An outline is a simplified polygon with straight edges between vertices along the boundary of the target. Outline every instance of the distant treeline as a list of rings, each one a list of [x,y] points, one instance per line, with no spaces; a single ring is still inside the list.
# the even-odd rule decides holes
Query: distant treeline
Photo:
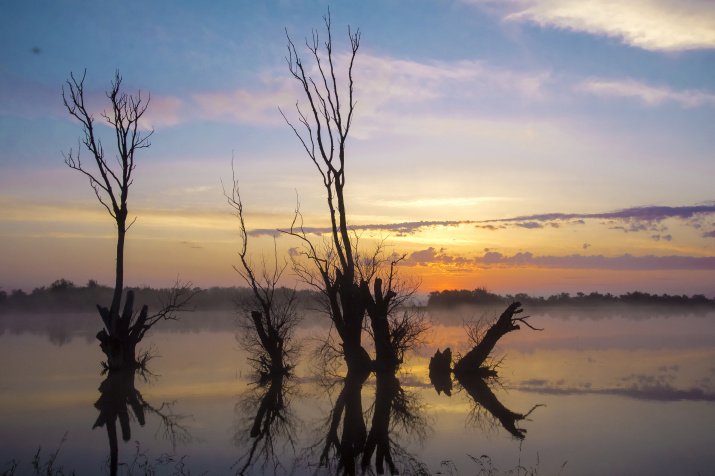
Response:
[[[71,312],[95,311],[97,303],[108,307],[112,300],[113,287],[99,284],[94,280],[89,280],[85,286],[78,286],[66,279],[60,279],[47,286],[39,287],[28,293],[18,289],[7,292],[0,289],[0,312]],[[200,291],[192,298],[190,308],[197,310],[235,310],[252,297],[252,293],[248,288],[238,287],[213,287],[205,289],[196,287],[193,291]],[[133,290],[135,294],[135,302],[148,305],[151,311],[160,309],[170,289],[156,289],[148,287],[127,287],[124,291]],[[316,307],[317,293],[307,291],[297,291],[299,305],[308,308]]]
[[[464,305],[501,306],[518,300],[523,306],[536,307],[576,306],[583,307],[624,304],[629,305],[686,306],[715,306],[715,300],[700,294],[689,296],[684,295],[652,294],[637,291],[619,295],[595,293],[586,294],[580,292],[573,296],[568,293],[562,293],[546,297],[533,297],[523,293],[502,296],[481,288],[472,290],[454,290],[436,291],[429,293],[427,306],[435,308]],[[66,279],[59,279],[48,286],[39,287],[28,293],[18,289],[7,292],[0,288],[0,313],[11,312],[90,312],[95,310],[97,304],[108,306],[112,299],[113,288],[91,280],[84,286],[78,286]],[[194,291],[200,291],[191,300],[191,308],[200,311],[220,310],[233,311],[252,298],[252,294],[247,287],[212,287],[204,289],[196,287]],[[151,309],[160,309],[169,289],[156,289],[148,287],[129,287],[124,290],[134,290],[136,302],[148,305]],[[318,303],[318,294],[311,290],[297,291],[299,306],[308,309],[316,309],[321,307]]]
[[[715,306],[715,299],[710,299],[700,293],[689,297],[685,295],[652,294],[635,291],[620,295],[606,294],[595,292],[588,294],[580,292],[573,296],[566,292],[546,297],[533,297],[523,293],[503,296],[492,293],[482,288],[472,290],[448,290],[430,292],[427,307],[452,307],[460,305],[479,305],[483,306],[504,305],[516,301],[521,302],[524,307],[539,307],[572,306],[586,307],[618,304],[629,305],[684,306]]]

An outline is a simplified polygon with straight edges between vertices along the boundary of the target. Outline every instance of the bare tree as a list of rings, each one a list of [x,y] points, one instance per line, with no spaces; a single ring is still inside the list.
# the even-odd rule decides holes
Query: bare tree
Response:
[[[241,345],[250,352],[252,365],[266,381],[288,372],[292,369],[299,350],[299,345],[294,342],[294,333],[297,326],[301,321],[301,317],[297,310],[297,299],[295,290],[279,286],[280,279],[288,263],[280,264],[274,242],[273,264],[264,255],[257,275],[248,253],[248,240],[239,187],[232,164],[232,188],[230,195],[224,188],[223,192],[239,223],[239,234],[241,242],[239,253],[240,264],[234,268],[251,290],[253,298],[244,310],[245,314],[239,319],[240,339]]]
[[[346,85],[339,89],[333,53],[330,13],[323,18],[328,39],[321,44],[319,33],[314,29],[311,40],[305,40],[316,72],[314,78],[304,64],[287,31],[288,51],[287,61],[290,73],[301,85],[308,105],[304,109],[296,102],[296,108],[302,132],[280,111],[320,174],[326,192],[331,225],[330,238],[319,244],[310,240],[304,230],[300,210],[297,206],[294,222],[287,233],[300,239],[303,244],[303,255],[310,264],[306,265],[294,260],[296,273],[307,283],[319,289],[324,296],[329,313],[341,341],[341,350],[348,368],[348,373],[374,370],[375,366],[362,344],[362,334],[366,313],[370,320],[371,332],[375,341],[377,365],[392,367],[399,365],[399,360],[391,344],[389,315],[401,301],[395,285],[395,266],[400,259],[382,259],[380,245],[373,255],[360,255],[357,236],[349,229],[345,196],[346,177],[345,173],[346,147],[355,108],[353,68],[361,37],[359,29],[353,33],[348,27],[350,46]]]
[[[124,311],[120,314],[124,277],[124,249],[126,233],[136,219],[128,223],[128,197],[135,167],[135,152],[150,147],[149,137],[153,134],[153,130],[147,133],[141,130],[139,123],[148,108],[150,97],[144,102],[140,92],[135,96],[120,91],[122,78],[117,70],[111,89],[106,95],[111,104],[111,112],[101,112],[102,116],[114,131],[116,150],[116,166],[106,157],[103,145],[95,126],[95,119],[85,103],[84,81],[86,76],[86,69],[81,79],[77,80],[72,73],[62,94],[64,104],[70,114],[80,121],[83,132],[78,149],[62,155],[67,166],[87,176],[98,200],[106,209],[115,222],[117,229],[115,284],[112,301],[109,308],[96,305],[106,327],[96,335],[101,344],[101,348],[108,357],[106,365],[110,368],[137,367],[138,363],[135,356],[136,345],[150,328],[161,320],[175,319],[175,312],[185,309],[194,293],[189,283],[183,284],[178,281],[167,297],[161,311],[150,316],[146,305],[137,315],[134,311],[134,294],[128,291]],[[97,168],[83,164],[81,157],[82,146],[89,151]]]
[[[288,50],[287,62],[292,76],[301,83],[309,106],[307,115],[296,104],[299,120],[305,130],[302,135],[281,111],[283,116],[301,142],[306,152],[320,173],[326,191],[331,223],[331,242],[326,253],[315,247],[302,229],[295,229],[296,221],[288,233],[303,240],[307,256],[317,270],[322,290],[329,303],[331,318],[342,341],[342,348],[349,371],[364,371],[370,367],[370,358],[361,343],[361,338],[365,308],[359,286],[356,282],[356,268],[348,225],[344,192],[346,144],[352,121],[354,108],[352,67],[360,42],[360,32],[348,31],[351,47],[351,53],[348,71],[348,93],[347,104],[341,102],[333,58],[329,13],[324,19],[327,32],[327,40],[324,44],[327,66],[323,64],[318,31],[313,30],[312,43],[306,39],[306,44],[312,55],[319,72],[317,82],[307,72],[294,44],[287,32]]]
[[[116,272],[115,290],[110,310],[110,315],[118,315],[123,287],[124,246],[126,233],[135,220],[127,224],[128,212],[127,204],[129,189],[133,182],[132,175],[135,168],[135,154],[138,150],[150,147],[149,137],[153,134],[153,130],[146,134],[139,129],[139,122],[149,106],[150,97],[143,102],[140,91],[136,97],[120,91],[122,78],[117,70],[111,91],[106,94],[111,103],[112,109],[111,113],[102,112],[102,116],[115,132],[117,152],[116,158],[117,166],[112,166],[106,157],[102,143],[95,130],[95,119],[85,104],[84,89],[85,71],[80,81],[71,73],[67,82],[68,90],[63,87],[63,101],[69,113],[82,123],[84,136],[80,141],[92,156],[97,167],[97,172],[90,171],[82,164],[80,155],[81,145],[75,153],[72,149],[64,156],[66,165],[86,175],[99,201],[114,219],[117,227]]]

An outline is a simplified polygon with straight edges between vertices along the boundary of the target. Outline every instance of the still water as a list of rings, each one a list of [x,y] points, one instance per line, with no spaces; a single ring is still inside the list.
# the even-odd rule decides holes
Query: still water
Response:
[[[433,474],[475,474],[484,468],[497,468],[502,475],[521,466],[542,475],[662,475],[715,474],[715,313],[671,310],[556,310],[531,312],[530,323],[545,330],[539,332],[524,328],[503,337],[497,350],[500,380],[490,384],[491,399],[508,411],[529,417],[510,421],[520,430],[526,430],[524,439],[517,439],[506,423],[489,411],[492,401],[477,402],[471,391],[456,384],[451,395],[437,394],[428,377],[429,356],[446,347],[463,352],[469,348],[461,322],[481,315],[484,310],[465,308],[431,314],[434,325],[426,345],[406,361],[392,384],[408,407],[407,418],[390,419],[390,453],[402,475],[418,468]],[[232,315],[228,313],[194,313],[177,322],[165,322],[143,341],[160,355],[149,364],[154,376],[134,377],[134,387],[145,406],[143,423],[129,410],[129,439],[118,441],[119,473],[145,474],[146,465],[157,474],[237,474],[248,465],[247,474],[329,474],[337,468],[334,459],[327,468],[318,466],[331,435],[331,414],[346,397],[341,383],[327,387],[315,377],[306,358],[280,393],[282,407],[270,425],[253,425],[271,389],[253,384],[246,356],[236,343]],[[0,474],[17,464],[16,474],[33,474],[32,461],[39,449],[40,464],[46,464],[59,448],[53,467],[80,475],[109,474],[110,443],[106,426],[93,427],[109,404],[99,389],[113,386],[100,374],[103,355],[93,335],[99,330],[99,316],[17,315],[0,317]],[[369,431],[374,422],[376,389],[383,385],[371,377],[350,398]],[[310,338],[325,332],[325,326],[313,323],[300,329],[299,337]]]

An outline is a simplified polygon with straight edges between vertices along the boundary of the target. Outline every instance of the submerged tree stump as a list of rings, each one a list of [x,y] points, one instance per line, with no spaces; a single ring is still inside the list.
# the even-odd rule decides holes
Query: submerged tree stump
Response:
[[[99,305],[96,306],[106,327],[95,336],[100,342],[100,347],[107,357],[106,365],[109,370],[135,369],[140,366],[136,358],[136,346],[141,340],[147,327],[148,307],[144,305],[135,322],[133,323],[134,291],[128,291],[123,312],[119,314]]]
[[[446,396],[451,396],[452,385],[451,372],[452,372],[451,365],[452,357],[450,348],[447,348],[443,353],[438,349],[434,356],[430,359],[429,368],[429,377],[438,394],[444,392]]]
[[[521,303],[515,301],[504,311],[498,319],[486,332],[483,337],[477,345],[458,361],[454,365],[454,372],[457,376],[469,374],[484,374],[489,377],[491,373],[496,374],[492,369],[485,368],[483,365],[500,339],[509,332],[521,329],[515,321],[520,321],[525,323],[524,318],[515,318],[514,316],[522,312]]]

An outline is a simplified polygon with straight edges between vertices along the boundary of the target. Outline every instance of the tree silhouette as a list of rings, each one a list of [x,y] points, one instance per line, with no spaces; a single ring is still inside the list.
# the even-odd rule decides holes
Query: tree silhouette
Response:
[[[122,78],[117,70],[110,92],[106,94],[111,103],[111,113],[104,112],[100,114],[114,130],[117,150],[116,161],[118,166],[112,166],[105,156],[104,148],[95,128],[95,119],[85,104],[84,89],[85,71],[80,81],[71,73],[67,82],[68,90],[63,87],[62,98],[67,111],[82,123],[84,136],[80,141],[92,156],[97,168],[96,172],[89,171],[81,162],[81,146],[75,151],[71,150],[64,157],[67,166],[82,173],[87,176],[98,200],[105,207],[116,223],[117,233],[115,287],[113,299],[109,311],[112,316],[118,315],[123,287],[124,269],[124,249],[126,232],[134,222],[127,224],[128,214],[127,204],[130,186],[133,182],[132,174],[135,168],[135,153],[139,150],[150,147],[149,139],[153,132],[145,133],[138,128],[140,120],[148,108],[150,97],[143,101],[140,92],[135,96],[120,92]]]
[[[194,293],[189,283],[183,284],[178,281],[167,297],[160,312],[151,316],[144,305],[137,317],[134,312],[134,292],[128,291],[123,311],[120,315],[121,300],[124,282],[124,250],[126,233],[136,219],[128,223],[128,198],[133,179],[132,175],[135,168],[135,152],[151,146],[148,140],[154,130],[146,133],[141,130],[139,123],[148,107],[150,97],[144,102],[140,92],[135,96],[120,91],[122,78],[117,70],[111,89],[106,95],[111,104],[111,112],[101,112],[102,116],[114,131],[116,144],[116,165],[112,165],[106,156],[102,142],[96,130],[94,117],[85,103],[84,81],[86,76],[86,69],[81,79],[77,80],[71,72],[66,91],[63,86],[62,97],[69,114],[81,121],[83,132],[79,147],[63,155],[67,166],[87,176],[98,200],[106,209],[115,222],[117,229],[115,284],[112,301],[109,308],[96,305],[106,327],[96,335],[107,358],[106,365],[110,368],[134,367],[138,365],[135,355],[136,345],[150,328],[160,320],[176,318],[174,312],[185,308]],[[96,166],[96,171],[91,171],[81,160],[82,146],[90,152]]]
[[[326,309],[340,338],[339,348],[331,345],[325,348],[338,350],[347,364],[348,372],[369,373],[378,365],[393,367],[399,366],[399,359],[392,344],[390,317],[396,306],[409,297],[416,287],[400,286],[396,277],[396,264],[403,258],[393,255],[385,256],[380,242],[373,253],[360,251],[359,236],[349,228],[347,206],[345,198],[346,176],[345,172],[346,148],[355,109],[353,68],[361,37],[359,29],[354,32],[348,27],[350,46],[346,85],[339,89],[333,53],[330,12],[324,18],[327,40],[321,43],[318,31],[314,29],[311,40],[306,39],[306,45],[312,60],[312,65],[305,65],[287,31],[288,53],[286,59],[290,73],[301,85],[308,106],[302,108],[296,101],[296,108],[301,130],[296,127],[281,109],[282,115],[299,140],[304,150],[319,172],[326,193],[331,226],[329,238],[316,243],[307,237],[298,203],[291,229],[285,232],[300,239],[303,245],[302,257],[307,259],[307,263],[294,258],[294,270],[303,280],[321,292],[325,300]],[[372,360],[362,344],[362,334],[366,313],[370,320],[371,333],[375,343],[376,361]],[[317,71],[313,77],[310,71]]]
[[[240,264],[233,269],[241,276],[251,291],[251,297],[244,304],[244,313],[239,317],[238,324],[240,333],[239,340],[243,348],[249,352],[251,365],[258,371],[264,381],[273,380],[290,372],[299,351],[299,346],[294,341],[294,331],[302,319],[297,310],[297,296],[295,290],[278,287],[279,281],[287,265],[279,263],[274,241],[273,263],[269,265],[269,261],[264,255],[261,268],[256,270],[252,264],[248,251],[248,239],[238,181],[232,163],[233,177],[231,194],[224,189],[224,195],[238,220],[241,243],[239,251]]]

